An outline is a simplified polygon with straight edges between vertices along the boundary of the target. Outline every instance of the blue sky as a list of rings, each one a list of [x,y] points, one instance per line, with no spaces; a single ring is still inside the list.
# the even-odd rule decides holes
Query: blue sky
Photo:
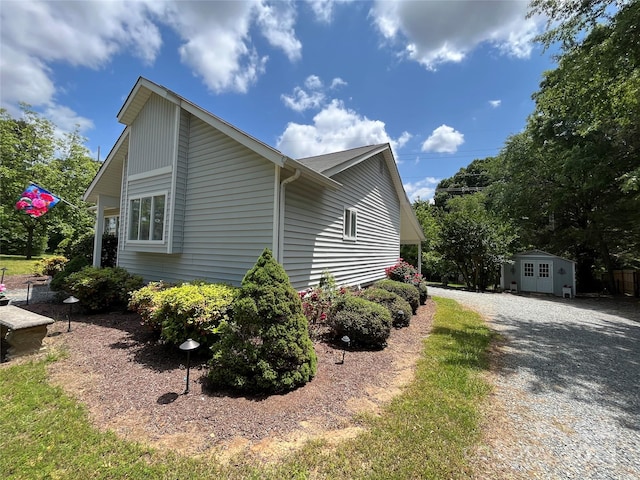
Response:
[[[284,1],[94,1],[52,2],[1,0],[0,102],[13,116],[19,115],[18,102],[27,102],[65,131],[78,125],[93,155],[104,159],[123,129],[115,117],[139,75],[170,89],[293,158],[302,157],[390,141],[409,198],[430,199],[439,180],[450,177],[473,160],[497,154],[508,136],[521,130],[533,108],[531,94],[537,90],[543,71],[553,68],[550,52],[543,53],[531,40],[544,24],[543,18],[526,19],[526,1],[356,1],[334,0]]]

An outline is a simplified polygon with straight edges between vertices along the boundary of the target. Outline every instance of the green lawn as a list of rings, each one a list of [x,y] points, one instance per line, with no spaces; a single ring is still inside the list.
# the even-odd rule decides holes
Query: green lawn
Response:
[[[18,275],[34,274],[37,265],[40,260],[44,258],[48,258],[54,256],[54,255],[43,254],[42,256],[34,256],[31,260],[26,260],[24,256],[6,255],[0,255],[0,268],[6,267],[5,276]]]
[[[481,407],[490,389],[480,374],[488,366],[486,353],[493,335],[477,314],[463,309],[454,301],[436,298],[437,308],[432,334],[424,340],[424,351],[417,368],[415,381],[387,407],[381,417],[363,416],[357,420],[367,431],[332,448],[322,441],[311,442],[302,449],[276,464],[265,465],[243,456],[223,466],[212,459],[184,458],[175,454],[155,451],[145,446],[121,440],[111,433],[99,432],[90,425],[85,408],[47,381],[46,364],[57,360],[54,356],[42,361],[0,368],[0,479],[58,478],[201,479],[283,479],[311,478],[328,479],[363,479],[416,478],[439,479],[466,478],[470,473],[467,455],[480,439]]]

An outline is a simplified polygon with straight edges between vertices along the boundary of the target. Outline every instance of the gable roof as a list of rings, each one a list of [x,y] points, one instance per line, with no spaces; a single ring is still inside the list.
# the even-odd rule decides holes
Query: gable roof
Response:
[[[406,240],[411,239],[416,242],[426,240],[423,231],[416,217],[411,204],[404,189],[390,145],[386,143],[359,147],[343,151],[298,159],[298,162],[315,170],[327,176],[331,177],[356,165],[378,154],[382,154],[389,170],[395,190],[401,206],[401,238]]]
[[[575,261],[561,256],[550,253],[537,249],[516,253],[513,257],[536,256],[546,256],[555,257],[569,262],[576,263]]]
[[[117,115],[118,121],[127,125],[83,196],[84,201],[97,202],[98,195],[109,195],[113,192],[120,194],[123,167],[128,145],[130,126],[153,93],[178,106],[276,165],[290,169],[299,170],[302,175],[319,184],[332,189],[338,189],[342,185],[330,177],[382,152],[388,166],[401,206],[401,238],[417,242],[426,239],[406,195],[389,143],[354,148],[349,150],[295,160],[200,107],[174,92],[143,77],[139,77]]]
[[[375,150],[383,151],[389,144],[379,144],[354,148],[338,152],[331,153],[298,159],[297,161],[327,176],[331,176],[348,168],[345,164],[353,165],[379,152]]]

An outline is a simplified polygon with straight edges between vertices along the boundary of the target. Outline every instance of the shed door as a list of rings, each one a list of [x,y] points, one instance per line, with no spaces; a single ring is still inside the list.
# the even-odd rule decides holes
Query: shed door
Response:
[[[533,260],[522,260],[522,285],[521,290],[524,291],[546,293],[553,293],[553,261]]]

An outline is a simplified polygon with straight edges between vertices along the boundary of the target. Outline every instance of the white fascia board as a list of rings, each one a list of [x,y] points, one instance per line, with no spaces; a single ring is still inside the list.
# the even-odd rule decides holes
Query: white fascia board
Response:
[[[311,179],[317,183],[333,190],[337,190],[341,188],[342,184],[298,162],[297,161],[287,157],[282,157],[285,159],[284,166],[287,167],[300,170],[303,176]]]
[[[113,159],[117,154],[124,143],[128,140],[129,132],[129,127],[126,127],[123,131],[113,147],[102,165],[89,186],[86,190],[83,196],[83,201],[87,202],[93,191],[96,186],[99,182],[102,177],[109,168]]]

